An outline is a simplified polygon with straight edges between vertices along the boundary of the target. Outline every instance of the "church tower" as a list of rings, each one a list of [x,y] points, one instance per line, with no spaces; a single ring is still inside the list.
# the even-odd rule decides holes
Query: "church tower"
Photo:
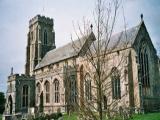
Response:
[[[55,48],[55,33],[53,28],[54,22],[53,24],[53,19],[43,16],[37,15],[29,21],[29,28],[27,44],[26,53],[26,60],[25,71],[26,75],[33,75],[33,71],[37,64],[38,64],[48,51]]]

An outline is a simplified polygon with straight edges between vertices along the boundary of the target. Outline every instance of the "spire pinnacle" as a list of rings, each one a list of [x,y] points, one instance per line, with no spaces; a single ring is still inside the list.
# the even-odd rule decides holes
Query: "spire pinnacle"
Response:
[[[141,14],[140,17],[141,17],[141,21],[143,21],[143,14]]]
[[[13,75],[13,67],[11,67],[11,75]]]
[[[93,25],[92,24],[90,26],[92,32],[93,29]]]

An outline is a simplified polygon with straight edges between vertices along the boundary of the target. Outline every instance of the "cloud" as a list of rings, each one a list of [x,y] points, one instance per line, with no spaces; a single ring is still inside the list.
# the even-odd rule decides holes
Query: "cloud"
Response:
[[[29,19],[40,13],[48,16],[54,18],[55,22],[56,44],[58,47],[63,45],[70,41],[70,34],[74,32],[72,21],[76,22],[81,21],[83,17],[90,18],[93,16],[93,11],[95,4],[93,0],[83,0],[79,1],[71,0],[60,0],[62,1],[56,0],[45,0],[47,1],[41,0],[0,0],[0,13],[1,17],[0,22],[0,33],[1,39],[0,50],[1,48],[0,55],[1,56],[0,63],[0,91],[6,91],[6,83],[7,77],[10,73],[10,69],[13,65],[15,72],[22,73],[24,72],[25,57],[26,53],[25,49],[27,40],[28,24]],[[160,13],[157,11],[160,11],[160,7],[159,5],[160,1],[156,0],[147,0],[149,1],[143,0],[126,0],[124,5],[126,21],[128,25],[127,27],[131,27],[137,25],[140,21],[140,14],[143,13],[145,22],[152,40],[155,45],[160,37],[160,27],[158,27],[160,19]],[[117,24],[120,30],[122,24],[122,18],[120,18]],[[44,11],[43,9],[44,6]]]

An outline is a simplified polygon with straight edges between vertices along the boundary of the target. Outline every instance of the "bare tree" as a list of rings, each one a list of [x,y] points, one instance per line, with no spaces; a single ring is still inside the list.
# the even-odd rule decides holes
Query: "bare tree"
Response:
[[[105,120],[107,114],[108,119],[111,119],[113,113],[117,112],[118,103],[122,97],[126,95],[121,95],[120,90],[118,91],[117,89],[120,89],[120,79],[125,79],[125,72],[123,75],[119,72],[124,71],[124,67],[122,67],[126,59],[126,52],[120,52],[127,48],[127,43],[125,39],[127,39],[127,35],[125,34],[125,30],[117,35],[115,36],[112,35],[114,31],[118,11],[120,7],[121,1],[119,0],[113,0],[109,1],[101,0],[97,0],[96,6],[96,10],[94,13],[94,24],[90,24],[84,20],[84,25],[83,29],[78,25],[79,34],[77,31],[76,34],[78,38],[78,43],[73,40],[73,46],[74,50],[78,52],[79,57],[78,60],[82,62],[84,66],[78,69],[76,62],[73,65],[75,72],[80,75],[80,80],[77,84],[77,91],[76,95],[78,99],[76,100],[77,104],[76,106],[79,111],[80,118],[84,119]],[[116,89],[113,89],[113,85],[115,85]],[[115,60],[115,65],[112,61]],[[114,79],[116,82],[115,84]],[[109,99],[114,98],[111,100]]]

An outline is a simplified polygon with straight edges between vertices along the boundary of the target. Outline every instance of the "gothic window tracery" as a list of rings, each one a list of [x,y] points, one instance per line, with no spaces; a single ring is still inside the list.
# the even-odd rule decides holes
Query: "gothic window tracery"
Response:
[[[92,100],[92,91],[91,93],[92,89],[91,86],[92,88],[91,84],[91,80],[89,74],[86,74],[85,81],[85,92],[86,100]]]
[[[70,89],[70,101],[71,103],[75,103],[76,101],[76,76],[74,75],[70,75],[70,87],[69,85]]]
[[[111,75],[112,89],[112,98],[115,99],[121,99],[121,93],[120,80],[120,74],[117,68],[115,67],[113,67],[111,71]]]
[[[139,51],[139,58],[140,72],[140,76],[139,77],[141,78],[139,78],[141,82],[143,87],[150,87],[149,72],[149,66],[148,55],[147,50],[145,44],[143,44],[141,49]]]
[[[60,101],[59,86],[59,81],[56,79],[55,78],[54,84],[55,96],[55,103],[59,103]]]
[[[47,80],[45,83],[45,99],[46,103],[49,103],[50,101],[50,84]]]

